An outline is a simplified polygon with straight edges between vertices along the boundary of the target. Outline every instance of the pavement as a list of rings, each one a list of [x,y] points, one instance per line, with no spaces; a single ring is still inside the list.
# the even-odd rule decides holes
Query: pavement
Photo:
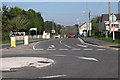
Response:
[[[1,43],[0,48],[10,48],[11,44],[10,46],[10,43],[6,43],[8,44],[2,44]],[[48,39],[39,39],[37,40],[30,40],[29,43],[32,43],[40,41],[46,40]],[[16,45],[23,45],[24,44],[24,40],[23,42],[17,42]]]
[[[82,37],[81,39],[86,43],[98,46],[102,47],[109,48],[116,50],[119,50],[120,48],[120,44],[110,43],[112,42],[107,42],[102,40],[98,40],[94,38],[88,37]]]

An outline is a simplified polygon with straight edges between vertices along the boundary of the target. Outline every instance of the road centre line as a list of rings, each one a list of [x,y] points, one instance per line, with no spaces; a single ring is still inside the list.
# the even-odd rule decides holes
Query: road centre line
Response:
[[[62,44],[67,47],[69,48],[73,48],[70,46],[62,43],[63,40],[60,40],[60,44]]]
[[[42,78],[54,78],[67,76],[68,75],[53,75],[55,76],[51,76],[39,77]]]
[[[53,50],[57,50],[55,49],[46,49],[50,51]]]
[[[67,49],[58,49],[61,50],[69,50]]]
[[[99,50],[102,51],[106,49],[97,49],[95,50]]]
[[[36,50],[45,50],[43,49],[33,49]]]
[[[81,50],[79,49],[71,49],[74,50]]]
[[[95,58],[91,58],[87,57],[79,57],[77,58],[82,59],[88,60],[99,61]]]
[[[53,56],[63,57],[68,55],[55,55]]]
[[[86,50],[94,50],[92,49],[83,49]]]

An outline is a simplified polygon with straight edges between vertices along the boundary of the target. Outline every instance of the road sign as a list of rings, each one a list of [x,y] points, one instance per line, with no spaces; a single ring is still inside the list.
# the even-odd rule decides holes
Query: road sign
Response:
[[[117,18],[116,17],[113,13],[112,15],[110,15],[109,19],[111,20],[109,21],[113,23],[113,25],[114,25],[114,21],[115,22]],[[111,29],[111,31],[113,27],[113,42],[115,39],[115,26],[113,26]]]
[[[51,30],[52,33],[55,33],[55,30]]]
[[[116,17],[113,13],[111,16],[110,14],[109,20],[110,18],[110,22],[115,22],[117,18]]]

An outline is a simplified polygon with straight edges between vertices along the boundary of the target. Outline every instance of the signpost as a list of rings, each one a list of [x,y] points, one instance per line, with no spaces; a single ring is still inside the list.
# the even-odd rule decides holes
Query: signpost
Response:
[[[115,28],[114,23],[116,20],[117,19],[115,15],[113,13],[112,16],[111,14],[109,18],[111,23],[113,23],[113,25],[111,29],[114,29],[112,30],[113,32],[113,42],[115,39]]]

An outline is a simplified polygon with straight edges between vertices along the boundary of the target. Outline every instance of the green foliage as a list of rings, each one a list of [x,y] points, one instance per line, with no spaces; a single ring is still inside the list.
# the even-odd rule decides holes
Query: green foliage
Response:
[[[33,28],[37,28],[39,33],[41,33],[44,29],[44,22],[42,17],[40,13],[36,13],[34,10],[30,9],[29,9],[27,13],[28,13],[28,16],[31,24],[30,28],[35,27]]]
[[[94,17],[96,18],[93,18],[91,22],[92,22],[92,34],[94,35],[99,32],[99,26],[98,17]]]
[[[23,15],[19,16],[17,16],[13,18],[13,19],[8,21],[11,27],[11,30],[14,31],[19,31],[23,29],[27,29],[26,28],[29,24],[30,23],[27,17]]]
[[[93,36],[91,37],[95,38],[99,40],[103,40],[109,42],[113,42],[113,41],[112,37],[107,38],[103,36]],[[114,42],[115,43],[119,43],[120,45],[120,39],[118,39],[116,38]]]
[[[74,24],[74,26],[67,26],[62,28],[61,33],[63,34],[67,34],[67,35],[71,34],[75,34],[76,35],[78,30],[78,26],[77,28]]]
[[[9,40],[8,37],[9,34],[7,34],[11,31],[26,31],[24,32],[28,33],[30,28],[36,28],[38,29],[38,33],[41,33],[44,29],[44,22],[43,18],[40,13],[41,12],[37,12],[31,9],[30,9],[27,11],[25,11],[25,10],[18,7],[14,7],[8,8],[7,6],[3,5],[2,8],[3,12],[2,10],[0,17],[2,17],[2,27],[0,25],[0,28],[2,28],[2,33],[3,32],[2,36],[3,40]]]
[[[53,28],[53,26],[56,31],[56,33],[60,34],[60,30],[62,27],[62,25],[54,23],[51,21],[45,21],[44,26],[45,30],[47,31],[51,31]]]

